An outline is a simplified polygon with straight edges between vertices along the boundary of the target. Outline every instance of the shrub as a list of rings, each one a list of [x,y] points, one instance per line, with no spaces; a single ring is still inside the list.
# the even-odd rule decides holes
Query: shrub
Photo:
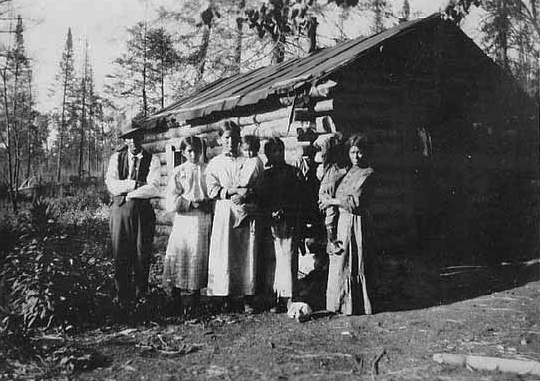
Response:
[[[107,214],[103,212],[102,204],[86,202],[81,197],[65,198],[56,200],[39,201],[13,221],[12,230],[21,232],[14,248],[8,251],[2,271],[3,283],[9,288],[8,305],[13,313],[22,317],[23,324],[26,329],[38,326],[61,325],[65,327],[76,326],[102,318],[104,310],[108,305],[113,287],[113,269],[109,254]]]
[[[105,300],[111,299],[108,295],[112,286],[111,277],[112,271],[110,261],[104,254],[101,248],[91,244],[82,244],[81,240],[76,239],[71,235],[54,233],[42,237],[34,238],[24,236],[14,250],[8,254],[3,273],[11,291],[9,300],[11,309],[22,316],[25,327],[60,325],[79,325],[83,322],[93,320],[102,315],[101,307]]]

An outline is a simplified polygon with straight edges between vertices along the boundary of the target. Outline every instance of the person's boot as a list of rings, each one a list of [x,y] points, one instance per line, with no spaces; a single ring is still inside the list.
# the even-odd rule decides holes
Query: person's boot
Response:
[[[276,303],[276,305],[270,309],[270,312],[275,313],[283,313],[287,311],[287,299],[289,298],[279,297],[278,296]]]
[[[187,308],[186,313],[191,316],[193,316],[197,314],[199,305],[200,297],[199,289],[191,293],[189,297],[189,301],[187,305]]]
[[[171,294],[172,298],[172,302],[171,311],[174,315],[182,315],[184,314],[183,305],[183,299],[181,293],[181,289],[177,288],[173,288]]]
[[[223,313],[229,313],[233,311],[233,307],[232,298],[228,296],[224,296],[223,298],[223,302],[222,307],[221,309]]]
[[[253,297],[251,296],[245,296],[244,299],[244,313],[250,315],[255,313],[255,310],[253,306]]]

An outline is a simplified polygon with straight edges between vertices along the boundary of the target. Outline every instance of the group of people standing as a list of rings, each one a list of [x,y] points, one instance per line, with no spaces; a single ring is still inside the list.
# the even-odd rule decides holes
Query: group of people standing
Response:
[[[329,257],[326,310],[346,314],[372,314],[366,268],[374,254],[370,250],[370,227],[369,199],[372,192],[373,169],[368,165],[369,143],[364,135],[352,135],[346,143],[322,147],[322,169],[316,173],[312,154],[297,167],[285,163],[285,143],[279,138],[267,139],[263,149],[267,160],[265,166],[258,154],[260,146],[258,138],[251,136],[241,136],[239,127],[233,121],[226,121],[219,132],[222,151],[207,164],[203,140],[195,136],[182,139],[179,149],[185,161],[170,173],[166,193],[166,210],[174,214],[174,220],[164,259],[163,286],[182,304],[193,310],[197,308],[201,289],[206,288],[208,296],[224,297],[225,309],[229,309],[234,297],[241,298],[245,313],[253,313],[256,295],[273,292],[275,297],[271,312],[286,312],[288,301],[297,297],[298,254],[302,249],[307,225],[315,223],[314,218],[325,222],[327,237],[326,251]],[[134,129],[123,134],[127,147],[111,157],[106,183],[115,200],[112,206],[110,224],[116,270],[115,276],[119,302],[143,296],[146,290],[150,255],[147,231],[153,230],[155,222],[148,199],[157,196],[159,183],[155,178],[155,159],[141,147],[142,131]],[[310,197],[314,186],[318,188],[317,201]],[[180,301],[187,296],[188,304]],[[141,158],[132,162],[131,157]]]

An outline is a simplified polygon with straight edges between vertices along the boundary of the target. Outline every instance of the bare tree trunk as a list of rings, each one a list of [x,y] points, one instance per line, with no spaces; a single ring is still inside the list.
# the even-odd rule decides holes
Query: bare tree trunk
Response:
[[[383,7],[382,0],[374,0],[374,5],[373,3],[374,11],[374,21],[373,32],[376,34],[381,32],[384,30],[383,17]]]
[[[237,25],[236,35],[235,42],[235,47],[234,60],[235,66],[234,71],[238,74],[241,70],[242,51],[243,29],[243,23],[241,20]],[[239,16],[243,15],[246,3],[245,0],[240,0],[237,11]]]
[[[501,40],[501,54],[502,64],[505,71],[509,71],[508,50],[508,33],[509,23],[506,4],[506,0],[500,0],[500,7],[501,15],[503,19],[503,25],[500,36]]]
[[[18,212],[18,205],[17,201],[18,191],[17,186],[14,182],[13,164],[12,149],[12,134],[9,113],[8,95],[7,76],[7,67],[5,67],[2,72],[3,87],[4,109],[5,114],[7,146],[9,180],[8,184],[10,199],[14,213]]]
[[[283,62],[285,57],[285,48],[286,38],[284,34],[280,33],[275,42],[275,43],[272,56],[272,62],[273,64],[277,64]]]
[[[18,188],[19,184],[20,163],[21,159],[20,150],[21,131],[19,131],[21,123],[17,114],[19,105],[18,98],[19,83],[20,71],[20,61],[18,51],[17,52],[15,59],[14,86],[13,87],[13,132],[15,153],[14,162],[14,183],[16,188]]]
[[[29,90],[29,106],[30,106],[28,118],[27,141],[27,159],[26,178],[30,177],[31,168],[32,154],[32,141],[33,135],[32,105],[32,79],[30,75],[28,84]]]
[[[308,35],[310,43],[309,48],[309,53],[314,52],[317,48],[317,38],[316,40],[318,22],[316,18],[316,17],[311,16],[309,19]]]
[[[64,84],[63,95],[62,107],[61,118],[61,123],[59,133],[58,153],[57,156],[57,172],[56,174],[58,184],[61,182],[61,161],[62,157],[63,135],[65,127],[65,115],[66,103],[67,81],[67,71],[66,71]]]
[[[338,18],[338,22],[339,38],[339,42],[344,41],[348,38],[347,37],[344,31],[346,18],[347,19],[349,17],[350,11],[349,7],[345,4],[343,4],[340,8]]]
[[[145,19],[144,31],[143,42],[143,74],[142,72],[143,78],[142,94],[143,100],[143,114],[145,118],[148,114],[148,104],[146,88],[147,78],[147,23]]]
[[[87,171],[89,175],[93,172],[91,170],[92,168],[91,164],[92,158],[92,151],[91,147],[92,133],[92,125],[90,117],[88,123],[89,129],[88,127],[87,152]],[[95,142],[95,137],[94,140]]]
[[[202,42],[199,50],[197,62],[197,73],[195,81],[195,87],[199,87],[199,85],[202,81],[205,69],[206,58],[210,39],[211,29],[211,25],[206,25],[206,23],[203,27],[203,31]]]
[[[32,147],[31,143],[32,135],[30,130],[28,130],[27,135],[27,159],[26,176],[27,180],[30,176],[31,166],[31,150],[32,152],[31,145]]]
[[[85,138],[87,127],[86,113],[87,91],[88,62],[88,43],[86,40],[85,45],[85,52],[83,68],[83,73],[81,83],[82,99],[81,122],[80,129],[79,152],[79,159],[78,174],[80,180],[83,177],[84,165],[84,150]]]
[[[531,16],[533,23],[533,27],[535,28],[537,35],[536,42],[540,37],[540,21],[538,18],[538,11],[536,3],[536,0],[530,0],[531,10]],[[536,88],[537,97],[540,97],[540,46],[536,50],[535,65],[535,70],[537,79]]]
[[[165,79],[164,81],[165,75],[165,71],[164,62],[162,62],[161,74],[160,78],[161,92],[161,109],[165,108],[164,107],[164,95],[165,97],[164,85]]]

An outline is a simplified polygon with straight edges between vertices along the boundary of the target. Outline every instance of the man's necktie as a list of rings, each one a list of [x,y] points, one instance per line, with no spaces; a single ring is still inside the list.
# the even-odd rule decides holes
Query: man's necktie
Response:
[[[128,177],[132,180],[137,180],[137,165],[138,157],[136,156],[132,156],[132,159],[131,157],[132,164],[130,172],[130,177]]]

